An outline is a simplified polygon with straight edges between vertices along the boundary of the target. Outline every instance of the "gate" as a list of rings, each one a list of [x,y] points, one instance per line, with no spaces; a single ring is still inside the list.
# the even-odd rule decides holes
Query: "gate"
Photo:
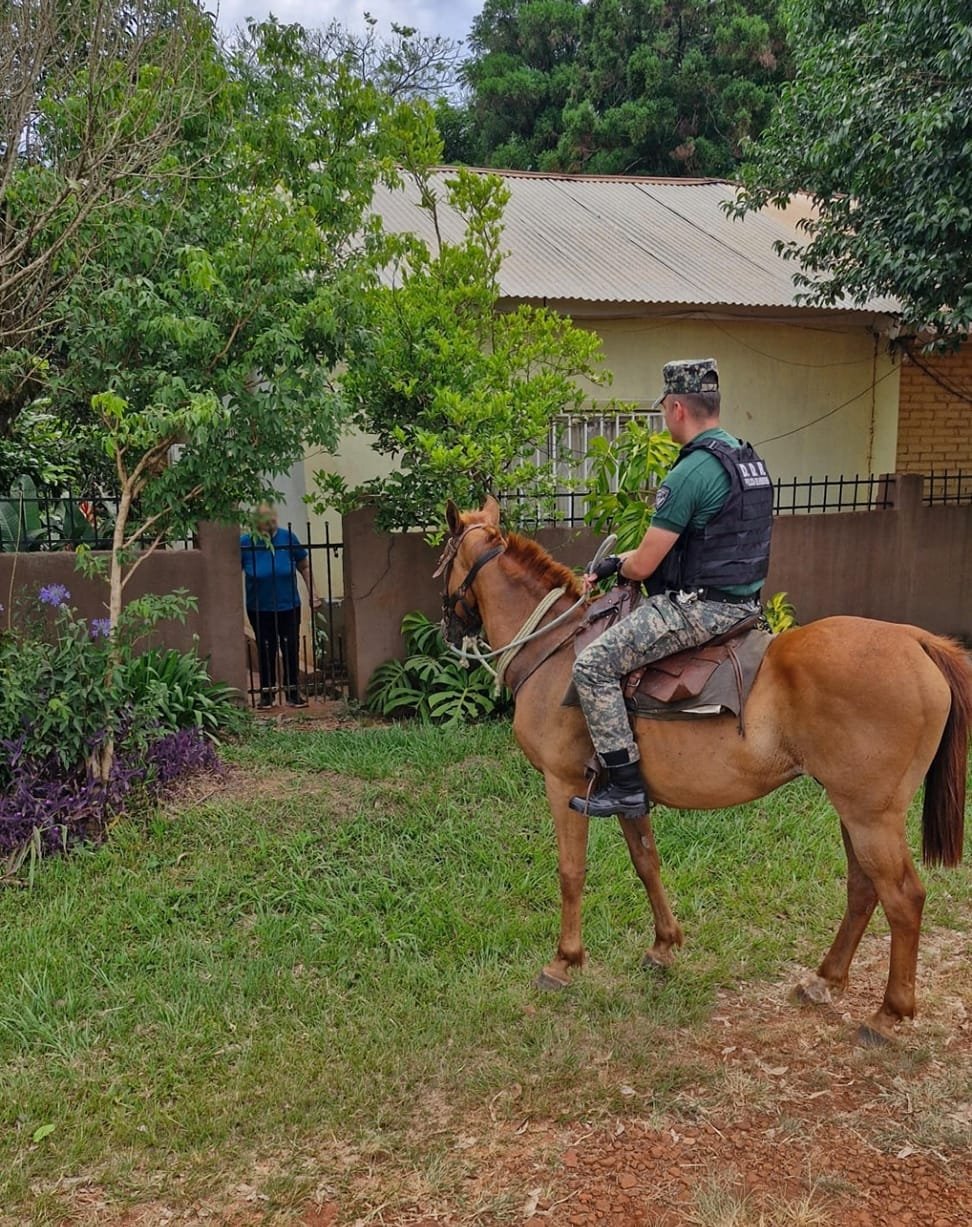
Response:
[[[289,522],[275,531],[272,540],[257,534],[244,534],[240,543],[246,591],[248,688],[251,705],[266,708],[345,698],[348,692],[343,599],[343,542],[332,537],[330,523],[312,524],[306,520],[301,530]]]

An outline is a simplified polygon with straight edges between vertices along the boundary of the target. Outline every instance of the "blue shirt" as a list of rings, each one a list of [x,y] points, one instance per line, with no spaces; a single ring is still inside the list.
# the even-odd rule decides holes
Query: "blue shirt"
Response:
[[[307,551],[291,531],[277,527],[268,546],[266,537],[248,533],[241,535],[241,564],[245,574],[246,606],[248,611],[261,612],[281,612],[299,608],[300,602],[296,579],[297,567],[307,556]]]

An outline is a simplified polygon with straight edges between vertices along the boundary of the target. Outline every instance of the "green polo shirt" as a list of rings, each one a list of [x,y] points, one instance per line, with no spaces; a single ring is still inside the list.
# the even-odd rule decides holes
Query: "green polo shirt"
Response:
[[[652,525],[681,535],[687,528],[698,530],[705,526],[722,508],[730,490],[730,479],[723,466],[715,456],[703,449],[692,453],[673,467],[657,490]],[[741,446],[740,441],[721,428],[717,427],[703,432],[695,438],[702,440],[710,438],[718,439],[737,449]],[[728,586],[724,591],[741,596],[757,593],[763,584],[759,582],[753,584]]]

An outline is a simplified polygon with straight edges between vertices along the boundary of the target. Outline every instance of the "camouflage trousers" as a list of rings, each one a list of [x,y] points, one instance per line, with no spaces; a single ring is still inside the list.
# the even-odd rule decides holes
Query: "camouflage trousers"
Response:
[[[752,606],[700,600],[672,593],[648,598],[629,616],[614,625],[581,652],[574,663],[573,678],[595,748],[600,756],[626,750],[630,762],[639,757],[621,687],[621,680],[635,669],[687,648],[699,645],[728,630],[755,608],[755,598]]]

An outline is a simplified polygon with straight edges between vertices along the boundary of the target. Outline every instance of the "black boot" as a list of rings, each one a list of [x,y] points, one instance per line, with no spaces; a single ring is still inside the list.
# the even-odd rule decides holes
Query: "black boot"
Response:
[[[604,756],[605,764],[608,768],[609,780],[608,784],[595,789],[589,796],[577,796],[570,798],[570,809],[597,818],[619,817],[626,818],[638,818],[647,814],[649,806],[638,762],[627,762],[627,753],[622,751]],[[623,755],[625,761],[612,763],[607,760]]]

